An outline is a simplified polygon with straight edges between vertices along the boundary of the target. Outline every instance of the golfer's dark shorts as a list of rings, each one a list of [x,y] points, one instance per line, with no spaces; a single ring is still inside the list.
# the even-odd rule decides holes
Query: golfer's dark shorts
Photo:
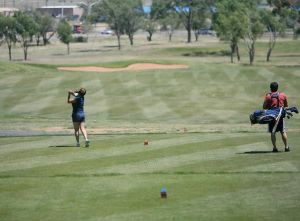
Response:
[[[82,112],[78,112],[80,113],[73,113],[72,116],[72,121],[75,122],[80,122],[78,123],[82,122],[85,122],[85,114]]]
[[[284,119],[282,118],[279,122],[277,126],[276,132],[286,132],[285,123]],[[271,134],[272,132],[272,131],[275,125],[275,122],[270,122],[272,123],[269,123],[268,128],[268,130]]]

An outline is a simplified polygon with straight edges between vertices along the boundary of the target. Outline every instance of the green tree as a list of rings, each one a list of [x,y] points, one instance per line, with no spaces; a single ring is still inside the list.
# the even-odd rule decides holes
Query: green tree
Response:
[[[33,13],[33,17],[35,20],[38,26],[38,30],[36,38],[37,38],[37,45],[39,45],[40,41],[40,37],[42,37],[43,43],[45,46],[54,35],[55,33],[55,21],[52,16],[51,16],[47,14],[43,14],[37,11],[34,11]],[[50,32],[52,32],[53,33],[49,36],[46,35]]]
[[[238,47],[239,42],[243,37],[246,33],[247,24],[246,9],[245,5],[239,0],[219,0],[216,4],[216,9],[217,13],[213,17],[213,26],[217,33],[217,35],[223,39],[228,40],[230,44],[231,54],[231,63],[233,63],[234,54],[236,53],[239,61],[240,59]]]
[[[148,32],[147,40],[150,41],[152,41],[152,37],[153,35],[156,31],[157,24],[155,20],[151,18],[146,18],[144,21],[144,25],[143,23],[144,29],[147,33]]]
[[[285,8],[292,8],[294,6],[300,5],[300,1],[298,0],[267,0],[268,4],[274,7],[273,10],[276,14],[280,14],[282,13],[281,11]]]
[[[31,16],[24,12],[20,12],[22,11],[15,13],[14,17],[16,18],[16,30],[19,43],[20,42],[23,49],[24,55],[24,60],[27,60],[28,55],[28,51],[29,43],[32,41],[32,37],[38,32],[38,26],[37,24]]]
[[[252,2],[249,2],[245,0],[246,1],[245,6],[247,10],[246,10],[245,14],[247,18],[247,21],[246,32],[243,37],[248,49],[249,59],[250,65],[252,65],[254,61],[255,55],[255,45],[258,38],[261,37],[264,32],[264,26],[261,19],[259,12],[257,8],[257,5]]]
[[[125,0],[127,1],[119,0],[102,0],[92,8],[93,13],[96,13],[96,16],[100,17],[101,16],[105,17],[110,27],[114,30],[116,35],[118,39],[118,43],[119,49],[121,48],[120,41],[120,37],[122,33],[126,34],[129,38],[130,44],[133,45],[133,38],[135,33],[142,25],[142,19],[144,15],[143,6],[141,0]]]
[[[174,33],[175,30],[178,29],[181,23],[181,20],[179,18],[178,14],[177,14],[173,12],[167,12],[169,13],[158,21],[162,24],[162,28],[168,32],[168,38],[170,43],[172,41],[172,37]]]
[[[8,52],[9,56],[9,60],[12,60],[12,55],[11,51],[12,47],[17,41],[16,23],[16,19],[13,17],[0,16],[0,35],[5,43],[7,44]]]
[[[2,29],[3,28],[2,25],[2,17],[4,16],[0,15],[0,47],[2,45],[4,36]]]
[[[133,41],[134,35],[137,31],[139,29],[142,27],[142,22],[144,14],[143,5],[141,0],[127,0],[126,2],[125,0],[122,8],[123,10],[123,25],[125,33],[128,37],[131,45],[133,45]]]
[[[195,14],[194,18],[192,22],[192,28],[195,38],[196,41],[198,41],[199,35],[199,29],[203,28],[205,26],[206,22],[206,18],[208,18],[208,14],[207,16],[206,13],[202,12],[204,13],[199,13]],[[207,27],[206,27],[204,28],[209,28]]]
[[[151,19],[156,21],[160,24],[162,25],[161,30],[166,30],[168,33],[168,38],[170,43],[172,41],[172,37],[175,30],[176,29],[180,26],[181,21],[179,18],[178,14],[176,13],[172,10],[165,10],[167,9],[163,7],[165,6],[164,4],[165,2],[158,0],[153,0],[153,3],[151,9],[150,15]]]
[[[217,8],[216,9],[217,12],[214,17],[214,27],[219,35],[230,41],[231,53],[231,60],[233,63],[233,54],[238,48],[238,43],[240,39],[243,39],[246,44],[248,50],[250,66],[254,63],[255,53],[255,45],[258,38],[263,34],[264,30],[264,26],[261,19],[259,12],[258,7],[259,0],[247,1],[249,0],[219,0],[216,4]]]
[[[268,2],[273,9],[273,11],[272,11],[274,15],[280,16],[280,20],[284,23],[282,24],[292,28],[293,28],[294,36],[295,38],[299,22],[299,13],[297,9],[297,7],[300,7],[300,0],[268,0]]]
[[[298,39],[298,36],[300,36],[300,28],[297,28],[295,32],[295,39]]]
[[[1,17],[2,17],[0,14],[0,47],[1,47],[4,40],[4,36],[2,30],[2,26],[1,28],[2,24],[1,26],[1,19],[2,21]]]
[[[72,40],[72,28],[66,20],[61,20],[58,25],[57,31],[58,37],[62,43],[66,44],[67,46],[67,53],[70,54],[70,43]]]
[[[189,43],[191,42],[191,38],[192,30],[193,20],[197,14],[207,12],[208,8],[208,0],[153,0],[153,4],[152,6],[158,13],[162,17],[166,16],[170,11],[172,11],[179,15],[179,19],[180,17],[182,23],[187,31],[187,42]]]
[[[266,28],[269,33],[269,39],[267,55],[266,61],[269,62],[270,60],[271,54],[276,44],[276,43],[278,36],[279,35],[283,35],[285,31],[286,26],[285,25],[281,18],[277,15],[269,11],[265,10],[264,10],[260,12],[263,24],[264,24]]]
[[[123,15],[122,4],[124,4],[124,0],[103,0],[93,6],[90,18],[93,20],[97,20],[97,18],[105,18],[106,21],[110,27],[114,32],[117,38],[118,44],[118,48],[120,51],[121,47],[121,36],[124,32],[123,22]]]

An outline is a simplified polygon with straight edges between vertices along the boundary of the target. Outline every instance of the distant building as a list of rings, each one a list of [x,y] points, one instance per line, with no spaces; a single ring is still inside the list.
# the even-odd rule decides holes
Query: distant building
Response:
[[[152,0],[143,0],[143,4],[146,6],[151,6],[152,4]]]
[[[16,8],[0,8],[0,14],[2,14],[6,16],[12,16],[14,13],[15,12],[20,10]]]
[[[273,11],[271,10],[273,10],[273,6],[270,5],[266,3],[260,3],[262,4],[258,4],[257,8],[261,10]]]
[[[79,18],[81,17],[83,13],[83,9],[78,6],[43,6],[36,9],[44,13],[47,13],[52,16],[58,18],[71,17],[75,18]]]

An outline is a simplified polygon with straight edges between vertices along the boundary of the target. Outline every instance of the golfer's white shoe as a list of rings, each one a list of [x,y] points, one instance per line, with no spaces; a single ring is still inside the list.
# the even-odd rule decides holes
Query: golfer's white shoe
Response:
[[[80,147],[80,143],[76,143],[76,147]]]

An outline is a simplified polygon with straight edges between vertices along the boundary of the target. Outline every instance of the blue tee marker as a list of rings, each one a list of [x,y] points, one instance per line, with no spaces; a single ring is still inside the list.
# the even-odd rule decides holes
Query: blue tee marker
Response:
[[[167,198],[167,191],[165,187],[164,187],[162,188],[161,188],[160,192],[161,198]]]

